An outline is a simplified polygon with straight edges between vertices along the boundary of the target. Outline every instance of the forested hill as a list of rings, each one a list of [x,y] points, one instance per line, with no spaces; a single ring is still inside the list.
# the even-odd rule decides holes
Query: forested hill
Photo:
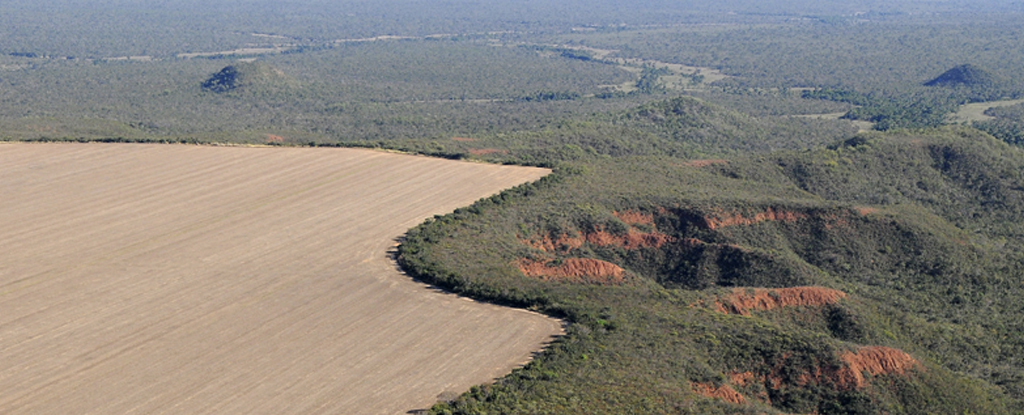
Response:
[[[1024,275],[1017,265],[1024,255],[1024,153],[968,128],[914,133],[867,134],[817,150],[773,152],[759,156],[695,160],[658,157],[624,157],[565,164],[552,177],[482,201],[414,229],[400,249],[400,263],[413,275],[461,294],[562,316],[571,322],[569,334],[531,364],[499,382],[432,409],[434,413],[793,413],[850,414],[1019,413],[1024,397],[1024,343],[1019,315]]]
[[[565,120],[544,128],[428,142],[420,140],[397,140],[387,144],[404,150],[453,157],[465,157],[495,162],[553,166],[568,160],[586,160],[601,156],[668,156],[689,158],[766,152],[775,149],[799,149],[829,144],[839,139],[851,137],[857,130],[846,123],[815,119],[754,117],[691,97],[680,97],[653,102],[626,110],[593,115],[580,120]]]

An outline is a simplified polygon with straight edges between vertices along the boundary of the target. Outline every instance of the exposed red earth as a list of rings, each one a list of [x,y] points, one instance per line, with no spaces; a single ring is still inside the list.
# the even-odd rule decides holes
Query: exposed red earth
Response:
[[[602,229],[586,233],[586,241],[594,245],[601,246],[617,246],[630,250],[644,248],[660,248],[665,244],[674,240],[673,237],[657,232],[640,232],[634,229],[630,229],[625,235],[619,235],[610,233]]]
[[[744,404],[747,402],[745,398],[731,387],[727,385],[716,386],[708,383],[692,383],[691,387],[694,392],[702,396],[712,398],[719,399],[736,404]]]
[[[519,260],[517,264],[522,273],[529,277],[547,281],[596,284],[601,285],[618,285],[624,283],[624,270],[616,264],[596,259],[582,258],[569,258],[556,265],[553,261],[538,261],[526,259]]]
[[[624,211],[619,211],[613,212],[614,215],[625,223],[634,226],[640,225],[653,226],[654,224],[654,215],[652,214],[631,210]]]
[[[721,399],[736,404],[743,404],[748,401],[729,384],[745,389],[752,384],[762,383],[765,388],[778,390],[788,386],[802,387],[813,384],[830,384],[841,390],[861,389],[869,385],[873,376],[892,375],[908,376],[912,370],[924,370],[923,366],[914,358],[901,350],[880,346],[866,346],[853,351],[845,351],[839,357],[841,364],[837,367],[816,367],[793,376],[790,359],[791,355],[786,355],[765,373],[759,374],[749,371],[735,371],[727,375],[730,383],[717,386],[711,384],[693,383],[691,386],[694,392],[706,397]],[[767,394],[762,389],[754,398],[759,401],[771,404]],[[790,376],[784,376],[787,371]]]
[[[625,272],[619,265],[602,260],[586,258],[566,258],[559,261],[551,257],[580,248],[584,243],[604,247],[613,246],[631,250],[643,248],[660,248],[665,244],[674,240],[674,238],[656,231],[642,232],[632,227],[624,234],[615,234],[598,227],[574,236],[564,233],[554,238],[549,235],[537,235],[524,239],[520,239],[521,243],[544,252],[550,258],[541,260],[522,258],[515,264],[525,276],[548,281],[610,285],[617,285],[625,283]],[[626,214],[627,219],[645,222],[648,217]],[[653,216],[649,219],[653,224]]]
[[[847,295],[841,291],[820,287],[792,287],[790,288],[734,288],[731,293],[716,300],[712,306],[715,310],[725,314],[749,315],[751,311],[766,311],[784,307],[807,306],[822,306],[836,303]]]
[[[836,375],[839,384],[849,388],[860,389],[867,385],[868,379],[863,375],[866,373],[872,376],[891,374],[904,375],[910,370],[922,368],[921,364],[911,356],[903,351],[891,348],[878,346],[863,347],[855,352],[848,351],[839,356],[845,365]]]
[[[572,236],[564,233],[554,239],[550,235],[536,236],[529,239],[520,240],[525,244],[536,249],[544,251],[549,253],[562,252],[580,248],[585,241],[585,237],[581,236]]]
[[[624,234],[614,234],[600,228],[588,231],[576,236],[570,236],[566,233],[554,238],[549,235],[536,235],[527,239],[520,240],[521,242],[531,247],[550,253],[565,252],[582,247],[585,242],[593,245],[602,247],[615,246],[630,250],[644,248],[661,248],[664,244],[674,241],[673,237],[656,231],[652,232],[641,232],[631,228]]]

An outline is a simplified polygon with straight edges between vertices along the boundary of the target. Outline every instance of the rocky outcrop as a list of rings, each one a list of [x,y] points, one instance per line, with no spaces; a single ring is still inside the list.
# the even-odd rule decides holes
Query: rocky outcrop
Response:
[[[724,314],[750,315],[752,311],[766,311],[785,307],[808,306],[823,306],[836,303],[847,296],[845,292],[821,287],[792,287],[790,288],[736,288],[729,294],[715,300],[709,304],[702,302],[694,305],[707,306]]]
[[[714,384],[706,383],[691,383],[691,389],[697,394],[705,397],[724,400],[724,401],[736,404],[745,404],[747,401],[743,396],[728,385],[715,386]]]
[[[612,263],[595,259],[583,258],[568,258],[559,263],[555,261],[539,261],[527,259],[522,259],[517,262],[517,266],[523,274],[529,277],[546,281],[580,283],[604,285],[619,285],[625,282],[623,269]]]
[[[845,364],[835,375],[835,381],[842,387],[852,389],[861,389],[867,385],[868,379],[865,375],[875,376],[891,374],[904,375],[910,370],[921,367],[920,363],[910,355],[900,350],[881,346],[871,346],[862,348],[855,352],[848,351],[842,354],[839,359]]]

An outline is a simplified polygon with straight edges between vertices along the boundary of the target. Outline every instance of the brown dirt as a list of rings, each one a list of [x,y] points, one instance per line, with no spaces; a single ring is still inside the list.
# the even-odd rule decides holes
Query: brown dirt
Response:
[[[768,289],[760,288],[735,288],[732,293],[715,301],[713,306],[716,311],[727,314],[750,315],[750,311],[765,311],[783,307],[806,306],[821,306],[829,304],[834,304],[847,295],[841,291],[820,287],[793,287],[791,288]]]
[[[715,217],[704,217],[704,227],[711,230],[718,229],[724,227],[742,225],[753,225],[761,222],[772,221],[793,222],[798,220],[808,218],[805,213],[781,210],[776,210],[772,208],[768,208],[765,212],[758,213],[752,216],[747,217],[739,214],[722,214]]]
[[[706,383],[695,383],[697,382],[691,384],[692,390],[696,393],[702,396],[712,398],[719,399],[736,404],[744,404],[747,402],[744,397],[728,385],[716,386],[714,384]]]
[[[747,372],[734,372],[729,374],[729,377],[732,383],[742,387],[746,386],[757,377],[753,372]]]
[[[866,216],[872,214],[878,213],[878,209],[870,207],[857,207],[856,209],[857,213],[861,215],[862,216]]]
[[[641,225],[654,226],[654,215],[632,210],[628,210],[620,212],[612,212],[615,216],[627,224],[634,226]]]
[[[872,346],[859,349],[856,353],[848,351],[840,355],[841,366],[837,369],[818,367],[800,374],[793,378],[789,353],[776,361],[768,374],[759,376],[749,372],[733,372],[729,376],[733,384],[744,386],[755,380],[764,383],[766,388],[778,390],[784,387],[787,383],[793,386],[801,387],[813,384],[820,384],[825,380],[842,390],[861,389],[869,383],[867,376],[876,376],[889,374],[906,375],[909,371],[922,368],[919,362],[908,354],[899,350],[880,346]],[[788,382],[783,373],[790,372]],[[757,397],[767,402],[769,397]]]
[[[478,140],[474,138],[462,137],[452,137],[453,142],[454,141],[461,142],[474,142]]]
[[[568,251],[573,249],[577,249],[581,247],[585,241],[583,237],[571,237],[567,234],[563,234],[553,240],[548,234],[541,237],[536,237],[526,240],[520,240],[525,244],[531,247],[551,253]]]
[[[657,232],[644,233],[631,228],[626,235],[615,235],[602,230],[591,232],[586,234],[586,241],[594,245],[601,246],[615,246],[622,247],[629,250],[644,248],[659,248],[669,242],[674,241],[673,237]]]
[[[746,387],[751,384],[756,383],[766,384],[768,381],[766,375],[758,375],[752,372],[748,371],[746,372],[732,372],[727,375],[732,384],[741,387]],[[760,389],[753,398],[768,405],[771,405],[771,400],[766,389]]]
[[[691,160],[683,163],[684,165],[692,167],[700,168],[709,166],[714,165],[723,165],[728,164],[728,160],[716,159],[705,159],[701,160]]]
[[[277,135],[267,134],[266,142],[269,143],[283,143],[285,140],[285,138],[281,136]]]
[[[624,270],[615,264],[595,259],[581,258],[567,258],[561,264],[552,266],[553,261],[535,261],[527,259],[520,259],[517,264],[520,270],[528,277],[549,281],[596,284],[601,285],[619,285],[624,283]]]
[[[582,247],[584,242],[603,247],[612,246],[621,247],[630,250],[644,248],[659,248],[676,239],[672,237],[659,232],[640,232],[631,228],[626,235],[616,235],[598,228],[598,230],[588,232],[581,236],[573,237],[565,234],[553,239],[549,235],[537,236],[520,241],[531,247],[551,253],[562,253]]]
[[[508,187],[540,178],[547,170],[443,160],[353,149],[224,147],[120,144],[0,144],[0,355],[0,414],[231,414],[398,414],[432,405],[443,392],[460,392],[507,374],[560,331],[560,322],[536,314],[479,303],[437,292],[398,273],[387,253],[396,237],[429,216],[452,211]]]
[[[504,154],[508,152],[506,150],[502,150],[489,148],[483,149],[469,149],[468,152],[472,155],[480,156],[494,154]]]
[[[874,376],[890,374],[905,375],[909,370],[921,368],[920,363],[910,355],[900,350],[881,346],[863,347],[855,353],[847,351],[839,357],[846,365],[835,374],[835,380],[843,387],[857,389],[863,388],[867,383],[864,373]]]

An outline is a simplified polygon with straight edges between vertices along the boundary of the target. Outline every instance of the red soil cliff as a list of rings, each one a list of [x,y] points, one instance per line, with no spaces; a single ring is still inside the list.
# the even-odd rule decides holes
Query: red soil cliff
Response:
[[[613,212],[614,215],[625,223],[634,226],[643,225],[654,226],[654,215],[632,210],[627,210],[620,212]]]
[[[641,232],[631,228],[625,235],[616,235],[601,229],[596,229],[585,233],[577,237],[572,237],[565,233],[553,239],[550,235],[536,236],[529,239],[521,240],[521,242],[531,247],[551,253],[564,252],[582,247],[584,242],[603,247],[612,246],[621,247],[630,250],[644,248],[659,248],[666,244],[675,240],[673,237],[659,232]]]
[[[562,261],[561,265],[551,266],[553,261],[545,262],[522,259],[517,263],[519,269],[528,277],[550,281],[597,284],[602,285],[616,285],[624,283],[624,270],[617,265],[601,260],[581,258],[570,258]]]
[[[847,295],[841,291],[820,287],[793,287],[789,288],[768,289],[762,288],[734,288],[732,293],[716,300],[713,307],[717,311],[727,314],[749,315],[751,311],[765,311],[783,307],[804,306],[821,306],[836,303]]]
[[[843,368],[838,371],[835,376],[837,383],[843,387],[857,389],[863,388],[867,383],[864,373],[874,376],[889,374],[905,375],[908,370],[922,367],[920,363],[910,355],[900,350],[881,346],[863,347],[855,353],[847,351],[840,356],[844,364]]]
[[[708,383],[692,383],[691,387],[694,392],[702,396],[719,399],[736,404],[745,404],[747,401],[743,396],[729,386],[727,385],[718,386]]]

